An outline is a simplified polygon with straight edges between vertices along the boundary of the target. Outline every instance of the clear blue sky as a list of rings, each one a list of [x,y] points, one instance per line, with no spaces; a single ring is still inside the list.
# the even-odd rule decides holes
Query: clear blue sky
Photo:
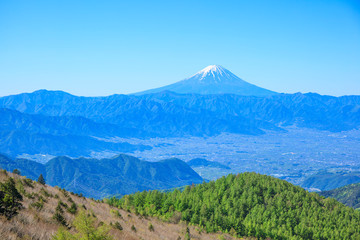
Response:
[[[0,6],[0,96],[24,92],[30,92],[38,89],[63,90],[77,95],[94,96],[136,92],[169,84],[183,79],[195,73],[208,65],[217,64],[221,65],[248,82],[279,92],[317,92],[321,94],[338,95],[360,94],[360,3],[356,0],[341,1],[337,0],[295,0],[271,1],[267,0],[229,1],[129,1],[69,1],[65,0],[21,1],[2,0]]]

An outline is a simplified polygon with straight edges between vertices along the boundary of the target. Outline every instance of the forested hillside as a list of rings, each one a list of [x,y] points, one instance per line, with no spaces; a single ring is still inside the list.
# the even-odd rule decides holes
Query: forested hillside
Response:
[[[329,197],[333,198],[346,205],[354,208],[360,210],[360,183],[355,183],[331,190],[327,191],[320,192],[319,194],[325,197]]]
[[[123,197],[119,200],[114,198],[108,200],[109,204],[146,216],[157,216],[165,220],[172,220],[178,218],[184,221],[199,225],[208,232],[224,231],[239,236],[251,236],[264,239],[268,237],[272,239],[360,239],[360,212],[345,206],[333,199],[326,199],[315,193],[310,193],[285,181],[268,176],[252,173],[235,174],[207,183],[186,187],[184,191],[175,190],[167,193],[156,191],[141,192]]]

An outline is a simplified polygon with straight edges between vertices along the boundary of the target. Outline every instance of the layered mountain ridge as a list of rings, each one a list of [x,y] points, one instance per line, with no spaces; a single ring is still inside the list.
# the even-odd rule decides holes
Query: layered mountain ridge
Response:
[[[178,159],[169,159],[158,162],[147,162],[131,156],[122,154],[111,158],[98,159],[90,158],[80,158],[74,159],[63,156],[56,157],[44,164],[21,158],[13,159],[0,154],[0,168],[10,171],[17,169],[26,177],[36,180],[41,173],[45,178],[47,183],[52,186],[58,186],[77,193],[81,193],[88,197],[101,198],[114,195],[122,195],[144,190],[157,189],[168,189],[196,183],[200,183],[204,180],[184,162]]]
[[[14,157],[24,154],[36,154],[67,155],[72,157],[85,156],[90,157],[92,152],[112,151],[120,153],[148,149],[146,146],[131,146],[125,142],[119,143],[104,142],[98,139],[116,137],[129,138],[212,136],[224,133],[230,133],[254,135],[263,134],[267,131],[285,131],[286,126],[292,126],[337,132],[360,128],[360,96],[346,96],[340,97],[324,96],[312,93],[304,94],[279,94],[265,97],[245,96],[230,94],[202,95],[198,94],[180,94],[172,92],[163,92],[138,96],[116,95],[105,97],[79,97],[60,91],[50,91],[42,90],[35,92],[9,96],[0,98],[0,121],[1,151]]]
[[[140,145],[132,145],[124,142],[111,142],[107,140],[118,137],[123,139],[130,138],[213,136],[225,133],[260,135],[270,131],[284,132],[288,126],[338,132],[360,128],[360,96],[345,96],[339,97],[325,96],[313,93],[279,94],[258,87],[242,80],[226,69],[216,64],[206,68],[189,78],[162,89],[158,89],[153,93],[134,95],[113,95],[105,97],[79,97],[60,91],[39,90],[32,93],[24,93],[0,98],[0,152],[16,157],[25,154],[66,155],[72,157],[91,157],[101,152],[122,153],[147,150],[151,147]],[[176,93],[176,89],[186,89],[186,91],[177,91],[189,93]]]

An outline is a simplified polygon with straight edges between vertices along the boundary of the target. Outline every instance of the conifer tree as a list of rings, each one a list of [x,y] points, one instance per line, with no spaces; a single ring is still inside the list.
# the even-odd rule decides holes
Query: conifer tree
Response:
[[[53,236],[53,240],[90,240],[110,240],[114,239],[108,234],[110,229],[107,225],[103,225],[99,227],[95,227],[95,218],[84,211],[80,211],[77,216],[73,222],[73,224],[77,232],[78,233],[72,234],[63,228],[59,228],[58,232]]]
[[[23,198],[16,188],[14,179],[13,178],[9,178],[5,183],[0,183],[0,215],[4,215],[9,219],[16,215],[18,212],[22,207],[22,206],[21,202]]]
[[[43,185],[47,184],[46,183],[44,178],[42,174],[40,174],[38,178],[37,182]]]
[[[60,202],[58,202],[58,204],[55,210],[55,212],[53,216],[53,219],[57,221],[59,223],[64,226],[67,226],[66,219],[65,221],[64,215],[63,217],[64,212],[61,206]]]

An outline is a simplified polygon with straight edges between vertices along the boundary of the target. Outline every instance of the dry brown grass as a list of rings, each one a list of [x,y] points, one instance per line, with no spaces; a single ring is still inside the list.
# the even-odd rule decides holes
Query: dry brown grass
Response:
[[[59,200],[71,207],[71,203],[66,195],[68,195],[77,205],[78,209],[82,209],[84,205],[87,211],[95,216],[98,224],[102,222],[108,225],[112,224],[113,227],[110,232],[114,239],[123,239],[136,240],[140,239],[149,240],[159,240],[164,239],[175,240],[179,237],[184,240],[187,225],[181,222],[177,224],[169,223],[161,221],[155,218],[136,216],[136,215],[117,208],[111,207],[107,204],[71,194],[67,192],[65,194],[58,188],[52,187],[34,182],[33,188],[22,184],[26,193],[22,202],[24,207],[18,214],[10,220],[0,216],[0,239],[4,240],[7,239],[29,239],[33,240],[42,239],[50,239],[55,233],[60,226],[52,217]],[[191,239],[215,240],[222,239],[237,239],[227,234],[209,234],[205,232],[199,232],[195,226],[189,226],[191,235]],[[4,182],[9,177],[15,178],[17,182],[22,182],[26,178],[10,173],[0,172],[0,182]],[[64,215],[69,226],[76,216],[66,211]],[[40,200],[37,196],[40,196],[46,200],[40,210],[32,205]],[[116,222],[119,222],[123,229],[122,232],[114,227]],[[149,228],[149,223],[153,224],[153,232]],[[32,194],[36,196],[34,198],[26,197]],[[121,217],[115,214],[117,210],[120,213]],[[130,228],[135,225],[136,232]]]

